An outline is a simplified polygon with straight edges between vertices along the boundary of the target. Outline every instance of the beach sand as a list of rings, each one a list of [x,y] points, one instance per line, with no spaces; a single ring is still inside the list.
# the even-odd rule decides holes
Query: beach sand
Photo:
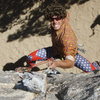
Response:
[[[90,37],[93,31],[92,32],[91,26],[94,22],[97,16],[100,15],[100,8],[99,3],[100,5],[100,0],[93,0],[95,1],[90,1],[83,4],[84,5],[79,5],[75,4],[68,10],[69,14],[69,20],[72,27],[78,38],[78,44],[83,47],[80,48],[84,48],[86,51],[87,52],[83,53],[79,51],[79,53],[85,57],[90,61],[92,62],[96,60],[99,60],[100,62],[100,25],[98,24],[95,25],[94,30],[95,34],[94,35]],[[0,33],[0,59],[1,57],[0,64],[0,69],[2,70],[4,66],[8,65],[12,63],[14,63],[19,60],[22,56],[27,55],[34,51],[35,50],[42,48],[47,47],[52,45],[50,35],[40,36],[37,35],[33,36],[30,35],[29,37],[22,40],[18,39],[14,41],[8,42],[7,43],[8,36],[14,33],[21,28],[21,24],[17,24],[10,29],[2,33]],[[82,71],[75,67],[74,67],[70,69],[64,69],[56,68],[59,70],[64,72],[73,73],[78,73],[82,72]],[[39,68],[46,67],[48,66],[46,65],[41,65],[41,67]]]

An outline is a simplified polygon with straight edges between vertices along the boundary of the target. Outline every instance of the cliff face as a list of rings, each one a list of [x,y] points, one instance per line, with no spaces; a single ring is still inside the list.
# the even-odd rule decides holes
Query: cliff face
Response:
[[[46,26],[45,25],[42,27],[42,30],[40,30],[40,24],[42,23],[43,16],[40,16],[41,13],[37,14],[39,10],[39,9],[37,9],[41,3],[39,4],[39,3],[34,4],[33,8],[32,5],[30,5],[31,9],[26,9],[26,14],[25,11],[23,11],[25,14],[19,16],[19,19],[17,21],[15,20],[13,21],[12,26],[11,28],[8,28],[8,30],[5,31],[0,33],[0,47],[2,48],[0,49],[0,58],[2,59],[0,60],[0,69],[3,69],[3,67],[9,67],[10,66],[13,67],[14,62],[16,66],[20,66],[18,65],[19,61],[21,61],[21,59],[24,55],[28,55],[29,53],[37,49],[44,47],[51,46],[51,40],[49,35],[45,35],[46,36],[42,35],[42,36],[38,36],[37,34],[46,33],[47,31],[44,31],[44,29]],[[82,48],[84,48],[86,50],[86,53],[85,54],[82,54],[83,56],[86,57],[87,59],[91,61],[100,60],[100,35],[99,32],[100,32],[100,7],[99,4],[100,4],[100,0],[88,0],[89,1],[83,4],[78,5],[78,4],[75,4],[71,6],[71,7],[68,11],[69,12],[69,19],[70,19],[70,22],[78,38],[78,43],[84,45]],[[34,19],[31,18],[32,16],[34,17],[35,16],[38,17],[39,21],[40,24],[35,24],[35,22],[38,23],[37,18],[34,18]],[[25,19],[26,17],[31,19],[30,22],[27,24],[27,22],[29,20]],[[80,70],[74,69],[73,71],[75,71],[77,73]],[[32,15],[30,17],[29,14],[32,12]],[[24,24],[27,24],[25,27]],[[27,30],[24,29],[24,28],[27,28]],[[20,32],[20,30],[24,32]],[[9,15],[11,12],[9,12]],[[46,22],[42,24],[45,24]],[[34,27],[34,25],[37,25]],[[11,37],[12,37],[12,40],[11,40]],[[21,4],[22,6],[24,5]],[[7,41],[9,40],[10,42]],[[35,10],[33,10],[34,8]],[[29,27],[27,25],[29,25]],[[36,35],[34,35],[36,33]],[[27,36],[27,34],[29,35]],[[22,65],[22,64],[19,64]],[[16,9],[15,10],[16,11]]]
[[[15,85],[19,83],[22,79],[19,77],[18,73],[9,71],[10,72],[6,72],[0,71],[0,100],[99,100],[100,98],[100,72],[95,73],[91,73],[85,74],[87,73],[77,74],[72,74],[64,73],[56,75],[51,75],[51,77],[47,77],[47,85],[44,85],[44,89],[48,88],[45,94],[39,93],[41,94],[36,94],[32,92],[30,92],[26,90],[22,87],[20,85],[20,88],[15,88]]]
[[[92,73],[88,74],[75,74],[77,75],[73,74],[65,74],[64,77],[60,78],[62,77],[58,77],[54,78],[55,79],[51,82],[54,82],[55,86],[54,84],[55,88],[53,89],[56,91],[55,95],[57,98],[57,100],[95,100],[93,99],[98,100],[100,99],[100,80],[99,82],[100,76],[98,72],[97,76],[95,73],[95,75]],[[63,79],[63,81],[60,80]]]

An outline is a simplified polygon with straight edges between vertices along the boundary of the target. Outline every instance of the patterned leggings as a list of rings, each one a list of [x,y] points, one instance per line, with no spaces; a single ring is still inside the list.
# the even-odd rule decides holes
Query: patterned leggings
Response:
[[[52,57],[55,58],[52,54],[52,47],[48,47],[46,48],[40,49],[35,51],[28,55],[28,58],[27,63],[32,66],[32,64],[33,66],[35,61],[40,61],[48,59]],[[86,72],[90,72],[95,70],[99,70],[100,66],[96,63],[95,62],[91,63],[85,58],[79,54],[77,53],[75,57],[75,66]]]

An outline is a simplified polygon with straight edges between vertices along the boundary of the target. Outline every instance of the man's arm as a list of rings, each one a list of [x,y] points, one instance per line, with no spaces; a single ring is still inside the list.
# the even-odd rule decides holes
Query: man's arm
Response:
[[[73,67],[74,65],[74,61],[67,59],[65,60],[59,60],[57,61],[53,60],[55,61],[50,61],[49,63],[49,67],[52,68],[54,68],[59,67],[64,69]]]
[[[68,47],[67,48],[65,51],[65,57],[66,55],[65,60],[55,61],[51,61],[49,65],[51,68],[59,67],[64,68],[70,68],[74,66],[75,58],[75,56],[77,52],[77,42],[73,40],[74,41],[68,41],[67,44]]]

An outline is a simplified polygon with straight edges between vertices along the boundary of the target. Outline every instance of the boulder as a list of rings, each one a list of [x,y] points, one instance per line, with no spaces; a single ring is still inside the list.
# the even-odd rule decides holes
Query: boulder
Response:
[[[40,73],[36,72],[35,74],[31,73],[24,73],[24,78],[22,78],[23,74],[23,72],[20,76],[17,72],[12,71],[14,72],[8,71],[10,72],[5,72],[1,71],[0,74],[0,100],[100,100],[100,72],[94,73],[93,72],[89,73],[78,73],[80,74],[65,73],[50,75],[48,78],[44,73]],[[34,75],[40,80],[41,88],[43,86],[44,86],[43,90],[45,90],[45,93],[41,92],[37,93],[34,93],[34,91],[29,91],[27,88],[26,90],[22,88],[15,88],[16,84],[20,83],[25,77],[29,75],[30,77],[30,74]],[[45,82],[46,80],[47,85],[43,84],[41,84],[43,81],[42,79],[44,79]],[[37,86],[36,88],[38,88],[38,84]],[[31,88],[33,89],[33,85]],[[31,83],[30,81],[29,85]],[[32,77],[33,79],[33,76]],[[37,77],[38,76],[40,77]]]

